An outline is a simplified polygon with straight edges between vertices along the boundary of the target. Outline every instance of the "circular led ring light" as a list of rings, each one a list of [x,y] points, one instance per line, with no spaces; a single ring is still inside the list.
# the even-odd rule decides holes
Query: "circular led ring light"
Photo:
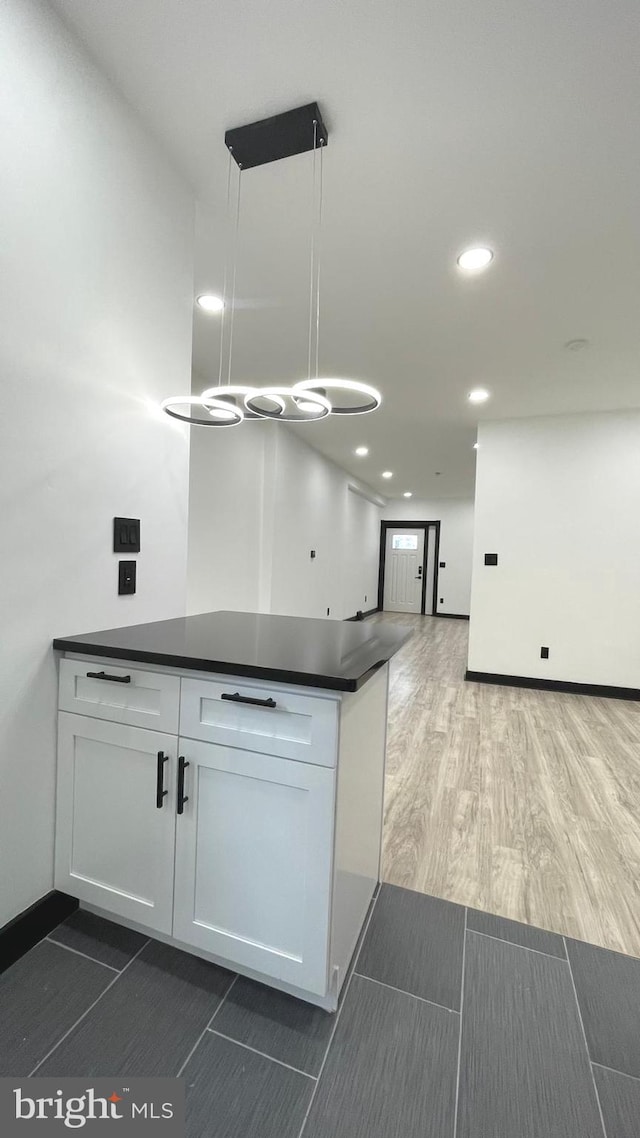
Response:
[[[368,401],[353,407],[336,407],[332,400],[332,413],[339,415],[353,415],[369,413],[377,410],[382,401],[381,395],[374,387],[354,380],[335,378],[327,379],[303,380],[295,385],[294,392],[296,396],[313,394],[315,398],[327,390],[350,391],[368,397]]]
[[[193,425],[200,425],[216,427],[226,427],[240,424],[244,418],[243,410],[227,402],[213,398],[205,398],[201,396],[173,396],[163,401],[161,407],[168,415],[183,422]],[[180,413],[172,408],[177,406],[200,407],[206,414],[206,418],[196,417]],[[231,413],[234,418],[215,419],[211,417],[211,412],[216,410]]]
[[[221,385],[204,390],[201,396],[201,400],[220,400],[232,409],[239,407],[236,401],[227,400],[226,396],[241,396],[244,402],[246,396],[255,394],[256,388],[244,385]],[[263,418],[261,414],[241,408],[244,412],[244,418],[248,421]],[[280,413],[284,413],[286,405],[284,400],[278,397],[273,397],[273,402],[280,407]]]
[[[318,414],[301,413],[295,414],[288,414],[284,411],[276,410],[272,411],[262,410],[256,406],[254,401],[258,398],[266,398],[275,403],[281,402],[283,397],[296,403],[296,394],[301,395],[297,390],[298,384],[294,387],[280,386],[274,387],[254,388],[245,398],[245,406],[248,411],[261,417],[287,422],[299,422],[316,421],[329,415],[332,410],[332,405],[326,397],[315,392],[305,392],[305,402],[316,404],[318,408]]]

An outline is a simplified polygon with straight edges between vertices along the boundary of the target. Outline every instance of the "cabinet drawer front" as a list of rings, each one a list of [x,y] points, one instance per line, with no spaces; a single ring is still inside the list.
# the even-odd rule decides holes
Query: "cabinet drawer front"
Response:
[[[180,734],[187,737],[329,767],[336,766],[338,702],[302,695],[273,687],[244,685],[232,677],[228,682],[208,681],[186,678],[182,680]],[[235,701],[226,697],[235,695],[254,700],[273,700],[275,707]]]
[[[178,676],[144,671],[128,666],[126,662],[113,662],[107,659],[98,664],[80,660],[62,659],[60,663],[59,706],[61,710],[138,727],[178,734],[180,680]],[[95,673],[103,673],[106,678],[95,678]],[[129,682],[121,682],[124,676],[130,676]]]
[[[240,968],[248,968],[323,996],[327,993],[329,923],[333,837],[335,771],[241,750],[210,745],[180,738],[179,749],[188,762],[185,787],[188,797],[183,814],[177,817],[175,895],[173,937],[220,956]]]

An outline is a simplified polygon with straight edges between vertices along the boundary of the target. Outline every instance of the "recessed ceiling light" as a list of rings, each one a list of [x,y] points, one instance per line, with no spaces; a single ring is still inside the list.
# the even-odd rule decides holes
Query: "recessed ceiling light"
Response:
[[[198,306],[207,313],[218,313],[222,311],[224,307],[224,302],[222,298],[213,294],[201,294],[196,299]]]
[[[489,398],[489,392],[485,389],[480,388],[474,389],[468,394],[469,401],[473,403],[481,403],[485,401]]]
[[[382,477],[386,479],[389,479],[393,477],[393,472],[389,471],[383,471],[382,473]]]
[[[406,492],[404,492],[403,496],[406,498],[411,498],[412,496],[412,492],[408,491]]]
[[[491,249],[484,247],[473,247],[464,251],[458,256],[457,261],[458,266],[463,272],[473,273],[481,271],[487,267],[493,259],[494,255]]]
[[[365,446],[360,446],[355,449],[355,454],[360,457],[366,456],[369,452],[369,448]]]

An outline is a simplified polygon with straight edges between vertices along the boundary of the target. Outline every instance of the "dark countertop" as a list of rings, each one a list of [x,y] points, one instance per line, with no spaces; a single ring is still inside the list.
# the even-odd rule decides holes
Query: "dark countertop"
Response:
[[[401,648],[412,632],[393,623],[325,620],[276,615],[220,611],[54,639],[54,649],[173,667],[237,675],[342,691],[356,691]]]

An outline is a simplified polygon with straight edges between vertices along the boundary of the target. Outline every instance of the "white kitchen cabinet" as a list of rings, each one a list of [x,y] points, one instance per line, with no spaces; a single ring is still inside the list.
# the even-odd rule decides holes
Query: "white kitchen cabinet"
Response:
[[[184,811],[177,816],[175,895],[173,932],[176,938],[245,967],[322,996],[327,990],[329,923],[332,877],[335,770],[256,752],[180,738],[179,753],[187,764],[184,774]]]
[[[102,670],[96,658],[72,656],[61,661],[55,875],[55,887],[78,898],[85,908],[333,1011],[379,876],[388,668],[381,668],[355,693],[333,692],[236,676],[181,674],[150,662],[144,671],[109,658],[107,677],[87,676]],[[129,725],[130,716],[149,713],[175,726],[171,733]],[[126,684],[111,677],[132,675]]]
[[[55,887],[121,917],[136,920],[152,930],[171,934],[173,907],[173,879],[176,813],[175,806],[176,737],[70,713],[59,712]],[[159,794],[158,772],[161,767],[165,795]]]

